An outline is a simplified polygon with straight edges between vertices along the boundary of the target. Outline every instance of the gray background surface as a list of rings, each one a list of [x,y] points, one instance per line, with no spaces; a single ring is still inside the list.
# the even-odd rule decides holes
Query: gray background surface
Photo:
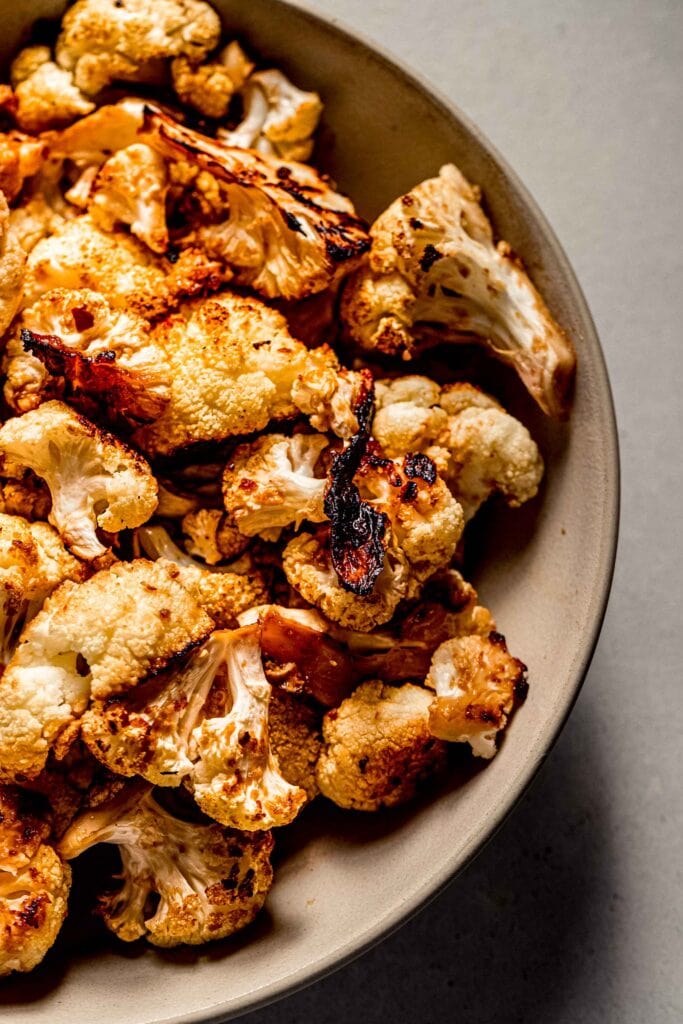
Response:
[[[393,937],[329,979],[244,1019],[249,1024],[326,1024],[339,1021],[494,1024],[679,1024],[683,1019],[681,736],[683,732],[681,681],[683,662],[681,480],[683,352],[683,4],[678,0],[551,0],[318,0],[318,8],[378,41],[421,72],[471,116],[518,171],[550,220],[573,263],[597,323],[611,375],[620,429],[623,476],[621,540],[615,582],[601,640],[582,694],[560,741],[521,806],[474,864],[441,897]]]

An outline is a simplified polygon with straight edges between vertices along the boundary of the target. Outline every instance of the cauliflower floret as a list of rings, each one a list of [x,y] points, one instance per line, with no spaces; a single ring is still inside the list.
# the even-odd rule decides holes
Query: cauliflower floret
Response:
[[[94,110],[94,105],[74,83],[72,74],[53,61],[50,49],[46,46],[31,46],[20,52],[11,64],[10,78],[14,88],[17,106],[15,118],[20,128],[28,132],[38,132],[67,125]]]
[[[434,736],[452,742],[469,743],[475,756],[490,759],[495,755],[497,748],[497,736],[506,726],[515,703],[523,700],[527,694],[526,665],[509,654],[504,637],[493,631],[488,637],[474,635],[448,640],[439,647],[434,654],[425,685],[433,688],[436,694],[429,707],[429,729]]]
[[[164,351],[172,382],[170,403],[161,418],[135,434],[135,442],[151,456],[169,455],[198,442],[214,442],[263,429],[271,419],[281,419],[297,413],[290,396],[293,382],[305,365],[308,350],[288,333],[284,317],[255,298],[224,292],[218,296],[189,303],[177,314],[168,317],[157,326],[153,334],[154,340]]]
[[[104,296],[89,290],[55,289],[21,312],[8,341],[2,367],[7,379],[4,388],[5,400],[16,413],[23,413],[38,407],[45,400],[66,395],[85,412],[96,414],[104,407],[110,417],[137,424],[159,417],[168,402],[170,387],[162,352],[149,338],[149,325],[139,317],[111,307]]]
[[[220,629],[231,629],[237,625],[238,616],[247,609],[261,604],[268,599],[268,592],[262,574],[255,569],[248,558],[242,568],[234,564],[214,569],[209,569],[197,563],[175,545],[162,526],[141,527],[136,534],[138,542],[147,556],[167,561],[174,578],[186,589]]]
[[[310,435],[298,434],[292,437],[269,433],[234,449],[223,475],[223,495],[225,506],[241,532],[249,537],[259,534],[272,540],[274,530],[279,535],[279,528],[292,524],[298,529],[302,521],[321,522],[326,518],[323,505],[327,481],[325,477],[316,477],[315,472],[322,453],[329,445],[328,437],[320,434]]]
[[[64,15],[56,47],[56,58],[59,65],[72,73],[77,86],[90,96],[94,96],[112,82],[119,80],[143,82],[158,81],[162,75],[164,60],[184,54],[199,62],[219,43],[221,28],[219,15],[203,0],[116,0],[77,0]]]
[[[40,816],[33,813],[28,795],[12,787],[0,786],[0,977],[15,971],[28,972],[40,963],[55,940],[66,915],[71,878],[70,868],[45,841],[50,831],[50,825]]]
[[[240,89],[252,71],[254,66],[236,40],[223,48],[217,60],[197,65],[196,61],[184,56],[176,57],[171,64],[171,72],[174,90],[183,104],[192,106],[205,116],[216,119],[223,119],[228,112],[230,102],[236,90]]]
[[[395,201],[377,220],[371,229],[372,247],[368,264],[350,281],[342,301],[342,317],[354,341],[363,347],[409,359],[422,347],[442,341],[479,341],[495,356],[512,365],[541,408],[550,415],[565,414],[575,366],[575,354],[571,343],[554,319],[507,243],[494,244],[492,228],[479,204],[480,195],[454,165],[445,165],[437,178],[429,179]]]
[[[10,221],[10,212],[4,195],[0,190],[0,337],[5,333],[21,302],[25,273],[26,255],[12,228]]]
[[[83,579],[87,572],[87,568],[65,550],[57,533],[46,523],[30,523],[21,517],[0,513],[0,665],[6,664],[23,628],[39,611],[46,597],[65,579],[77,581]]]
[[[24,192],[20,204],[10,211],[10,224],[15,236],[26,253],[30,253],[40,240],[58,231],[66,220],[74,216],[75,212],[66,201],[61,189],[61,182],[63,174],[63,161],[48,155],[43,161],[40,168],[24,186]]]
[[[119,563],[80,584],[64,582],[52,595],[26,629],[4,673],[0,696],[0,777],[13,780],[19,776],[34,778],[43,769],[50,749],[87,708],[90,697],[101,700],[132,687],[146,677],[158,673],[207,638],[214,624],[176,580],[165,564],[139,560],[129,563]]]
[[[359,426],[356,410],[372,386],[372,376],[369,370],[353,371],[341,367],[336,355],[329,346],[324,345],[309,352],[305,369],[295,380],[292,389],[292,399],[297,408],[308,417],[312,427],[323,432],[331,431],[346,440],[358,432]]]
[[[40,170],[45,154],[46,146],[43,141],[16,131],[0,133],[0,191],[4,193],[6,199],[9,203],[18,196],[26,180],[34,175]]]
[[[42,481],[28,471],[22,479],[0,480],[0,512],[13,516],[20,516],[32,522],[37,520],[44,521],[48,519],[51,508],[51,500],[49,491]]]
[[[182,518],[181,529],[185,537],[184,546],[189,555],[202,559],[207,565],[212,566],[230,559],[236,558],[244,552],[249,542],[238,529],[232,516],[218,509],[201,508],[186,513]],[[168,511],[161,511],[161,515],[168,515]]]
[[[102,165],[89,191],[88,209],[94,222],[110,232],[118,224],[128,225],[132,233],[156,253],[164,253],[168,249],[169,241],[166,219],[166,195],[168,187],[165,163],[162,157],[148,146],[141,143],[136,143],[118,151]]]
[[[339,707],[327,712],[323,720],[323,748],[317,765],[316,776],[320,792],[341,807],[355,810],[372,811],[406,802],[413,797],[419,784],[445,767],[446,745],[433,737],[429,732],[428,717],[431,696],[426,690],[408,683],[398,687],[389,686],[378,680],[368,680],[360,685]]]
[[[130,794],[125,790],[120,797],[85,815],[74,824],[59,845],[65,856],[71,858],[100,842],[117,844],[122,861],[121,888],[100,898],[100,911],[108,928],[124,941],[132,941],[144,937],[155,946],[170,947],[182,944],[200,944],[225,937],[248,925],[262,907],[274,876],[269,862],[274,842],[270,832],[243,833],[215,825],[188,823],[172,815],[159,804],[149,792]],[[149,908],[151,896],[157,897],[154,912]]]
[[[152,253],[145,245],[124,231],[107,232],[100,229],[88,214],[84,214],[67,221],[52,235],[38,242],[29,255],[25,285],[25,305],[31,305],[47,291],[57,288],[77,289],[86,288],[106,295],[112,307],[147,318],[163,315],[178,305],[182,299],[219,286],[226,277],[220,264],[210,260],[196,248],[185,248],[180,254],[172,253],[165,259]]]
[[[272,157],[220,143],[177,123],[163,112],[146,107],[142,140],[172,160],[184,159],[217,179],[226,195],[227,205],[221,222],[198,226],[185,240],[203,246],[210,257],[223,260],[233,269],[236,284],[247,286],[269,298],[299,299],[325,289],[355,267],[370,245],[365,225],[356,215],[350,201],[336,192],[312,169],[302,164],[282,162]]]
[[[536,496],[543,472],[543,461],[537,446],[524,425],[505,412],[497,402],[472,385],[460,383],[440,387],[426,377],[409,376],[393,381],[377,382],[377,411],[373,423],[373,432],[385,452],[393,458],[413,451],[424,453],[433,458],[450,489],[462,506],[467,520],[471,519],[484,501],[495,492],[500,493],[509,506],[516,507]]]
[[[270,69],[251,74],[241,91],[245,117],[233,131],[219,130],[216,136],[228,145],[257,150],[273,157],[304,162],[309,159],[313,148],[313,139],[323,108],[319,95],[314,92],[306,92],[293,85],[280,70]]]
[[[46,138],[51,156],[61,161],[68,160],[79,171],[98,168],[119,151],[139,142],[138,131],[143,124],[144,101],[136,97],[128,96],[113,104],[103,105],[88,116],[80,119],[63,130],[50,133]]]
[[[305,791],[310,802],[319,792],[316,777],[316,765],[321,751],[321,713],[310,704],[291,694],[274,687],[272,691],[269,709],[269,734],[271,747],[278,761],[283,778],[289,783]]]
[[[108,550],[97,535],[97,528],[111,533],[141,525],[153,514],[157,503],[157,486],[149,467],[143,458],[112,435],[101,430],[59,401],[51,401],[30,412],[7,421],[0,429],[0,456],[4,461],[4,472],[6,476],[21,475],[21,467],[29,467],[48,484],[52,499],[50,520],[74,554],[85,559],[97,558]]]

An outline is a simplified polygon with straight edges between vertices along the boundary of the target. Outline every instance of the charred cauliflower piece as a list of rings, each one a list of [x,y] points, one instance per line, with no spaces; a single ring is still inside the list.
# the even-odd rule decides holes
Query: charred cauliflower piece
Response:
[[[71,878],[70,868],[46,841],[50,831],[49,823],[32,809],[29,795],[13,787],[0,785],[0,977],[15,971],[29,972],[40,963],[54,942],[66,915]]]
[[[0,513],[0,666],[7,663],[24,627],[38,612],[47,596],[64,580],[80,581],[86,577],[87,568],[64,549],[58,534],[46,523],[30,523],[20,517]]]
[[[214,442],[263,429],[271,419],[281,419],[297,413],[290,396],[293,381],[306,365],[307,349],[289,334],[284,317],[255,298],[225,292],[215,297],[194,301],[160,323],[153,333],[154,342],[163,350],[172,381],[170,403],[159,420],[135,434],[136,443],[151,456],[170,455],[198,442]]]
[[[93,181],[88,194],[88,209],[94,222],[109,232],[121,224],[128,226],[131,232],[154,252],[162,254],[169,249],[169,238],[166,220],[166,196],[168,188],[166,167],[163,158],[149,147],[141,143],[136,143],[121,149],[103,164]]]
[[[210,566],[236,558],[244,552],[249,542],[238,529],[232,516],[219,509],[200,508],[186,513],[182,519],[181,528],[185,537],[184,546],[189,555],[197,557]]]
[[[394,457],[418,451],[432,457],[445,481],[462,506],[468,521],[493,492],[499,493],[509,506],[516,507],[536,496],[543,472],[543,461],[537,446],[523,424],[505,412],[497,402],[470,384],[458,383],[441,387],[425,377],[408,376],[392,381],[377,382],[377,410],[373,423],[373,432],[385,452]]]
[[[312,428],[324,432],[331,432],[346,440],[358,432],[359,426],[356,409],[372,385],[372,376],[368,370],[354,371],[341,367],[335,354],[329,346],[325,345],[310,351],[305,369],[296,379],[292,388],[292,399],[297,408],[308,417]]]
[[[7,421],[0,429],[0,455],[4,464],[3,472],[8,476],[21,475],[24,467],[30,468],[48,484],[52,498],[50,520],[74,554],[85,559],[94,559],[108,550],[97,535],[97,528],[112,533],[142,524],[153,514],[157,503],[157,486],[148,465],[142,457],[113,436],[101,430],[59,401],[51,401],[30,412]]]
[[[223,496],[225,505],[240,531],[247,536],[258,534],[269,539],[283,527],[293,523],[297,529],[303,521],[320,522],[326,519],[323,504],[327,480],[315,475],[316,467],[322,453],[329,445],[328,437],[320,434],[310,435],[300,434],[290,437],[269,433],[248,444],[240,445],[233,451],[223,476]]]
[[[121,887],[101,898],[100,911],[108,928],[122,940],[130,942],[143,937],[155,946],[170,947],[182,944],[197,945],[228,936],[249,924],[262,907],[274,876],[269,862],[274,840],[270,832],[243,833],[214,824],[196,824],[183,821],[163,809],[150,792],[131,800],[124,791],[122,797],[87,814],[75,822],[60,844],[65,857],[71,858],[100,842],[118,845],[122,863]],[[150,897],[156,897],[155,910],[149,909]]]
[[[429,708],[429,729],[434,736],[452,742],[469,743],[475,756],[490,759],[495,755],[497,748],[497,735],[505,728],[515,703],[523,700],[527,694],[526,669],[523,663],[509,654],[504,637],[494,632],[487,637],[469,636],[448,640],[435,651],[425,685],[433,689],[436,695]]]
[[[355,267],[370,245],[364,222],[358,219],[349,200],[337,193],[309,167],[220,143],[179,124],[161,111],[146,108],[142,140],[171,160],[184,161],[208,173],[222,186],[227,200],[224,218],[217,223],[200,226],[186,238],[204,247],[210,258],[223,260],[233,269],[235,283],[249,287],[269,298],[300,299],[326,288]]]
[[[446,745],[432,736],[429,727],[430,693],[409,683],[399,687],[389,686],[376,679],[363,682],[338,708],[328,711],[323,721],[323,748],[317,765],[316,776],[320,792],[342,808],[371,811],[404,803],[414,796],[419,783],[430,778],[445,766]]]
[[[64,15],[56,47],[56,60],[61,67],[72,73],[77,87],[90,96],[94,96],[114,81],[156,82],[163,77],[164,61],[184,54],[198,62],[219,43],[221,29],[219,15],[203,0],[152,0],[77,0]]]
[[[26,629],[6,669],[0,691],[0,777],[10,780],[35,777],[43,769],[50,749],[87,708],[90,698],[101,700],[120,693],[177,661],[208,636],[214,625],[164,564],[138,560],[98,572],[83,584],[63,583],[52,595]]]
[[[150,340],[148,324],[139,317],[111,307],[104,296],[89,290],[55,289],[21,312],[8,341],[3,362],[6,379],[4,393],[6,401],[15,412],[22,413],[35,409],[47,399],[67,396],[85,412],[98,412],[98,403],[111,417],[138,424],[160,416],[169,400],[170,382],[161,350]]]
[[[565,415],[575,366],[574,348],[552,316],[518,260],[505,242],[494,243],[492,228],[481,207],[479,190],[469,184],[455,165],[445,165],[437,178],[428,179],[394,202],[377,220],[371,229],[372,247],[368,264],[350,282],[342,300],[342,317],[353,340],[364,348],[409,359],[424,346],[444,341],[479,341],[494,356],[513,366],[533,397],[548,415]]]
[[[232,131],[219,129],[217,135],[220,140],[230,146],[253,149],[273,157],[293,161],[308,161],[313,149],[313,139],[323,108],[319,94],[298,89],[280,70],[271,69],[250,74],[241,92],[244,111],[243,121]]]
[[[85,288],[106,295],[112,307],[147,318],[161,316],[177,306],[183,298],[199,294],[204,290],[218,287],[225,277],[220,264],[210,260],[198,249],[189,246],[179,254],[172,254],[173,259],[165,259],[152,253],[144,244],[122,230],[111,232],[102,231],[88,214],[84,214],[67,221],[51,236],[41,239],[32,250],[28,259],[25,287],[25,305],[32,305],[47,291],[58,288],[75,289]]]
[[[4,194],[0,191],[0,336],[6,331],[20,305],[25,273],[26,255],[12,228],[10,221],[10,212]]]

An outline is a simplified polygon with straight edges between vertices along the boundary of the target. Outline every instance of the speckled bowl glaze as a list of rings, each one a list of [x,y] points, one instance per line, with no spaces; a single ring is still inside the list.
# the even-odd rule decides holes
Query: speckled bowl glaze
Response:
[[[541,497],[520,511],[489,509],[476,535],[486,540],[474,566],[474,579],[513,649],[529,666],[530,696],[510,727],[498,756],[482,771],[454,777],[410,808],[368,817],[346,814],[320,802],[280,836],[276,880],[265,911],[253,927],[233,940],[192,951],[166,951],[108,944],[76,919],[38,972],[0,986],[0,1014],[16,1024],[137,1024],[223,1021],[308,984],[380,940],[433,898],[472,858],[497,829],[531,781],[563,725],[586,672],[606,606],[615,552],[618,516],[618,462],[616,430],[608,380],[596,333],[577,282],[551,229],[515,174],[469,121],[428,86],[363,40],[301,7],[274,0],[212,0],[223,16],[227,36],[238,35],[253,51],[273,61],[301,85],[319,90],[326,104],[324,163],[369,220],[399,194],[453,159],[482,189],[496,229],[520,253],[550,307],[577,345],[579,368],[573,414],[568,426],[545,421],[509,374],[498,378],[503,399],[530,426],[547,460],[547,476]],[[58,16],[63,4],[44,0],[13,4],[4,0],[2,49],[9,58],[35,18]]]

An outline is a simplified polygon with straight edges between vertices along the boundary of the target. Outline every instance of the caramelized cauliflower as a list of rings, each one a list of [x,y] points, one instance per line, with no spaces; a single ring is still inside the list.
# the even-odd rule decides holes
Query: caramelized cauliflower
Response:
[[[425,181],[394,202],[377,220],[371,229],[372,245],[368,265],[358,272],[343,295],[342,317],[353,340],[364,348],[409,359],[424,346],[442,341],[479,341],[496,357],[512,365],[545,413],[558,416],[565,414],[575,365],[574,348],[552,316],[518,260],[504,241],[494,245],[492,228],[481,207],[479,193],[452,163],[442,168],[439,177]]]
[[[0,512],[13,516],[20,516],[32,522],[37,520],[44,521],[48,519],[51,507],[50,491],[41,480],[28,471],[21,479],[0,480]]]
[[[223,475],[223,495],[225,506],[241,532],[249,537],[258,534],[270,539],[279,533],[279,528],[292,524],[298,529],[302,521],[320,522],[325,519],[323,503],[327,480],[314,474],[322,452],[330,445],[327,436],[319,434],[310,435],[300,434],[289,437],[277,434],[269,434],[234,449]]]
[[[300,698],[277,687],[273,687],[269,707],[269,735],[271,747],[277,759],[282,777],[290,784],[305,791],[309,802],[318,794],[316,768],[321,748],[321,712]]]
[[[85,288],[106,295],[112,307],[147,318],[164,315],[184,298],[218,286],[225,277],[220,263],[209,260],[196,248],[189,247],[167,259],[154,254],[145,245],[123,230],[111,232],[101,230],[88,214],[65,221],[54,234],[39,241],[29,255],[25,283],[25,305],[32,305],[47,291],[57,288],[78,289]]]
[[[323,108],[319,94],[298,89],[280,70],[270,69],[251,74],[241,91],[244,111],[243,121],[233,130],[218,129],[218,138],[230,146],[252,149],[280,159],[306,162],[312,154],[313,139]]]
[[[323,748],[317,765],[316,776],[320,792],[341,807],[355,810],[372,811],[406,802],[414,796],[418,785],[445,767],[446,745],[431,735],[428,724],[431,695],[420,687],[407,683],[399,687],[389,686],[378,680],[368,680],[360,685],[339,707],[328,711],[323,720]]]
[[[231,100],[236,90],[240,89],[251,72],[254,66],[237,42],[233,41],[224,48],[216,59],[200,64],[186,56],[176,57],[171,64],[171,72],[174,90],[181,102],[193,107],[205,116],[215,119],[222,119],[227,115]]]
[[[111,83],[118,80],[142,82],[158,82],[163,75],[164,61],[183,54],[199,62],[219,43],[221,29],[219,15],[203,0],[81,0],[77,0],[64,15],[56,47],[56,60],[61,67],[72,73],[77,87],[90,96],[94,96]]]
[[[245,551],[249,542],[236,526],[233,517],[219,509],[200,508],[186,513],[182,519],[181,528],[185,538],[184,547],[189,555],[197,557],[210,566],[238,557]]]
[[[359,403],[371,386],[372,378],[368,370],[357,372],[341,367],[336,355],[329,346],[324,345],[310,351],[305,369],[296,379],[292,387],[292,399],[297,408],[308,417],[312,428],[324,432],[331,432],[346,440],[358,432],[359,426],[356,410]]]
[[[49,823],[33,810],[29,796],[16,788],[0,785],[0,977],[15,971],[28,972],[40,963],[54,942],[66,915],[71,879],[70,868],[46,841],[50,831]]]
[[[473,635],[446,641],[435,652],[425,684],[433,689],[436,695],[429,707],[429,729],[434,736],[452,742],[469,743],[475,756],[490,759],[495,755],[497,748],[497,736],[505,728],[515,703],[523,700],[527,693],[526,668],[523,663],[509,654],[504,637],[492,631],[488,637]]]
[[[9,209],[4,195],[0,190],[0,337],[7,329],[21,303],[25,272],[26,255],[11,226]]]
[[[356,215],[350,201],[336,192],[312,169],[302,164],[282,162],[272,157],[220,143],[179,124],[159,110],[146,108],[142,140],[172,160],[183,160],[210,174],[221,186],[227,201],[223,219],[216,223],[201,225],[187,235],[186,241],[203,247],[210,258],[225,261],[233,271],[236,284],[250,287],[266,297],[298,299],[325,289],[356,266],[370,245],[365,225]]]
[[[36,139],[17,131],[12,131],[0,134],[0,191],[4,193],[6,199],[9,203],[18,196],[24,185],[25,181],[33,176],[40,170],[45,154],[46,147],[43,141]]]
[[[166,219],[166,196],[168,187],[166,168],[163,158],[148,146],[141,143],[135,143],[125,148],[120,149],[103,164],[93,181],[88,193],[88,209],[94,222],[109,232],[120,224],[127,225],[132,233],[153,251],[160,254],[165,253],[170,245]]]
[[[115,437],[101,430],[59,401],[51,401],[30,412],[7,421],[0,429],[0,454],[6,476],[20,475],[27,466],[47,483],[52,497],[52,506],[49,518],[73,553],[83,559],[93,559],[105,553],[107,548],[97,535],[98,529],[112,533],[144,523],[154,512],[157,502],[157,487],[149,467],[143,458]]]
[[[178,313],[166,318],[154,329],[153,338],[163,351],[171,376],[171,397],[168,407],[158,420],[135,434],[136,443],[151,456],[169,455],[198,442],[214,442],[263,429],[271,419],[280,419],[296,414],[290,395],[293,381],[306,364],[307,349],[289,334],[283,316],[254,298],[225,292],[215,297],[187,303]]]
[[[10,77],[16,97],[16,122],[22,130],[35,133],[64,126],[94,110],[94,104],[74,83],[72,74],[53,61],[50,49],[46,46],[31,46],[19,53],[12,63],[10,70]]]
[[[536,496],[543,472],[543,461],[536,444],[523,424],[505,412],[497,402],[471,385],[464,383],[451,384],[441,388],[426,377],[406,376],[393,381],[377,382],[377,410],[373,423],[373,432],[386,454],[395,457],[412,452],[422,452],[432,457],[453,494],[462,505],[466,520],[471,518],[492,493],[498,492],[510,506],[516,507]]]
[[[177,818],[159,804],[151,793],[134,791],[132,797],[128,791],[77,820],[59,845],[65,857],[73,858],[97,843],[117,844],[122,861],[121,886],[100,898],[100,912],[108,928],[124,941],[134,941],[142,937],[157,946],[195,945],[226,937],[249,924],[261,908],[274,878],[270,862],[273,840],[270,832],[243,833],[214,824],[193,824]]]
[[[147,323],[135,315],[112,308],[104,296],[89,290],[56,289],[46,293],[35,303],[22,311],[8,340],[3,362],[5,377],[4,395],[9,406],[19,414],[38,407],[45,399],[67,396],[85,412],[96,414],[103,405],[111,418],[119,417],[128,422],[139,423],[154,419],[162,413],[168,401],[170,389],[162,352],[151,340]]]
[[[207,637],[213,628],[211,619],[201,610],[165,564],[139,560],[129,563],[119,563],[80,584],[65,582],[48,598],[41,610],[24,631],[4,673],[0,696],[0,777],[11,780],[36,777],[43,768],[49,751],[60,739],[83,714],[91,698],[101,700],[121,692],[174,663]]]

